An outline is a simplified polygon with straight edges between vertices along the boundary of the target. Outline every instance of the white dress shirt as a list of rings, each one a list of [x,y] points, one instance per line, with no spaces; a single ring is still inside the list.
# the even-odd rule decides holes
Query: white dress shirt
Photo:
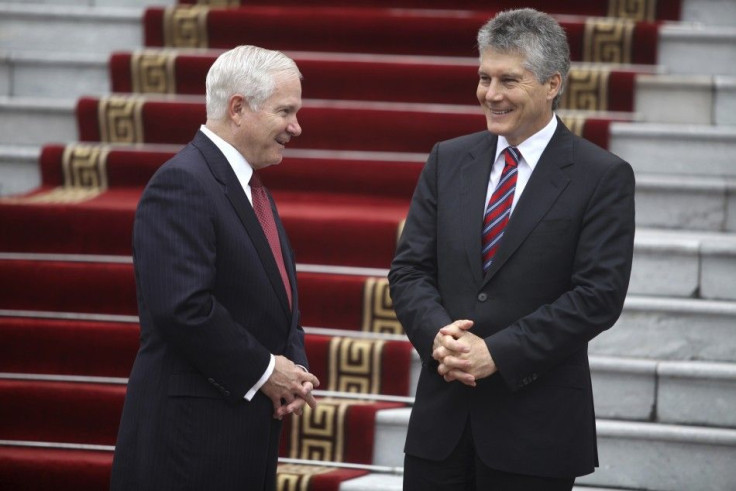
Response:
[[[549,123],[543,128],[516,147],[521,154],[521,159],[518,164],[517,181],[511,208],[512,214],[522,194],[526,185],[544,150],[549,143],[557,128],[557,119],[554,113]],[[484,208],[484,213],[490,199],[500,179],[505,163],[502,153],[509,145],[505,137],[499,135],[496,149],[496,153],[490,176]]]

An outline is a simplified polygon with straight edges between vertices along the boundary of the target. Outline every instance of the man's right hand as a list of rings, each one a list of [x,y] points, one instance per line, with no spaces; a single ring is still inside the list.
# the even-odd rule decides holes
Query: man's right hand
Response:
[[[295,410],[300,404],[292,404],[298,399],[303,399],[313,409],[316,405],[316,401],[311,393],[312,389],[319,386],[319,381],[316,376],[304,370],[282,355],[276,355],[273,373],[260,389],[272,401],[274,409],[273,418],[279,419]]]

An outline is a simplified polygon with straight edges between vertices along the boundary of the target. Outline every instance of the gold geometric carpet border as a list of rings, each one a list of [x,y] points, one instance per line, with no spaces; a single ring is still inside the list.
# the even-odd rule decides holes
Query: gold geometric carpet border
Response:
[[[106,167],[109,150],[106,146],[78,144],[66,145],[63,155],[62,164],[63,182],[61,186],[47,192],[20,198],[3,198],[3,202],[19,204],[70,204],[79,203],[94,198],[106,190],[108,186]]]
[[[164,46],[169,47],[186,48],[208,48],[207,23],[207,18],[209,11],[209,7],[196,5],[189,6],[179,5],[174,5],[166,8],[164,12]]]
[[[585,125],[586,119],[585,117],[577,116],[559,116],[565,126],[573,133],[579,136],[582,136]]]
[[[101,141],[108,143],[142,143],[144,140],[142,118],[142,108],[145,101],[142,97],[129,96],[125,97],[119,96],[111,96],[100,99],[98,106],[98,118],[100,126],[100,133]]]
[[[607,101],[608,101],[609,79],[610,71],[603,69],[573,69],[569,71],[567,83],[561,100],[560,107],[569,110],[579,110],[604,111],[608,110]]]
[[[367,332],[390,334],[404,334],[403,328],[397,318],[394,310],[389,288],[389,281],[385,278],[372,277],[365,280],[364,292],[362,331]]]
[[[631,63],[632,43],[635,22],[627,19],[590,18],[586,20],[585,28],[583,61],[627,64]]]
[[[344,461],[345,439],[345,422],[348,409],[352,406],[371,403],[367,401],[350,401],[331,399],[321,399],[315,409],[305,406],[302,416],[292,416],[290,442],[289,457],[294,458],[338,462]]]
[[[277,468],[277,491],[308,491],[311,478],[316,475],[324,474],[338,469],[331,467],[304,465],[288,464],[280,464]]]
[[[166,93],[173,94],[176,90],[175,60],[178,52],[171,50],[140,50],[133,53],[131,60],[132,88],[134,93]]]
[[[626,18],[637,21],[652,21],[656,20],[656,0],[609,0],[608,17]]]
[[[334,337],[330,339],[329,352],[329,383],[328,390],[333,391],[367,394],[376,394],[381,392],[382,352],[385,342],[381,340],[371,340]]]

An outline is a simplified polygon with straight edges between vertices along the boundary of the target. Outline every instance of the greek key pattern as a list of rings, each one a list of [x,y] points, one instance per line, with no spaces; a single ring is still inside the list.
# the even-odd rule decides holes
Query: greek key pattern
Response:
[[[165,51],[143,50],[134,53],[131,57],[132,88],[134,93],[168,93],[172,94],[176,92],[175,85],[175,67],[176,51]]]
[[[405,225],[406,219],[402,219],[399,223],[397,229],[396,241],[398,242],[401,237],[403,230]]]
[[[635,22],[625,19],[615,19],[591,18],[586,21],[584,39],[584,48],[583,61],[627,64],[631,62],[632,41]]]
[[[90,189],[72,188],[58,187],[50,191],[26,197],[0,197],[0,202],[21,205],[67,204],[76,204],[94,198],[99,195],[101,191]]]
[[[606,70],[582,69],[574,69],[569,72],[566,88],[561,101],[561,108],[572,110],[606,111],[608,108],[607,104],[608,98],[608,83],[610,71]]]
[[[164,13],[164,43],[166,47],[193,48],[204,48],[208,47],[207,27],[207,18],[209,11],[208,7],[196,5],[190,6],[181,6],[168,6]]]
[[[560,116],[563,123],[570,131],[579,136],[583,136],[583,132],[585,125],[586,118],[579,116]]]
[[[330,342],[329,351],[329,383],[328,390],[334,391],[370,394],[380,393],[381,385],[381,368],[382,350],[385,342],[381,340],[374,340],[354,339],[339,337],[333,337]]]
[[[362,330],[368,332],[392,334],[403,334],[404,332],[402,327],[396,316],[390,295],[388,279],[384,278],[376,278],[372,277],[367,279],[364,286],[363,319]]]
[[[337,469],[333,467],[313,466],[289,464],[282,464],[277,467],[277,491],[308,491],[311,478],[315,475],[323,474]]]
[[[64,188],[81,189],[96,191],[100,192],[106,190],[108,186],[106,168],[106,163],[108,152],[107,148],[103,146],[93,145],[67,145],[63,153],[62,166],[64,181]]]
[[[656,20],[656,0],[609,0],[608,17],[624,18],[639,21],[652,21]]]
[[[145,99],[138,97],[109,96],[100,100],[98,107],[98,115],[100,126],[100,133],[101,141],[109,143],[141,143],[145,140],[143,136],[142,109]]]
[[[350,401],[330,399],[321,399],[315,410],[305,405],[303,414],[299,416],[292,416],[291,434],[289,454],[289,458],[296,458],[340,462],[344,461],[345,421],[347,412],[351,405],[366,404],[361,401]]]

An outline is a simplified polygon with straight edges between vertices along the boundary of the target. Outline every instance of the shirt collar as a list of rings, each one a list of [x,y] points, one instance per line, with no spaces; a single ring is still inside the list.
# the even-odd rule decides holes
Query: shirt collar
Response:
[[[521,154],[523,159],[533,170],[541,157],[544,150],[551,140],[556,130],[558,122],[555,114],[553,113],[551,120],[546,126],[536,133],[525,140],[516,147]],[[505,137],[499,135],[496,148],[495,163],[499,156],[509,144]]]
[[[253,170],[247,161],[238,150],[204,125],[200,125],[200,129],[218,148],[223,154],[233,169],[241,184],[244,188],[248,185],[253,174]]]

